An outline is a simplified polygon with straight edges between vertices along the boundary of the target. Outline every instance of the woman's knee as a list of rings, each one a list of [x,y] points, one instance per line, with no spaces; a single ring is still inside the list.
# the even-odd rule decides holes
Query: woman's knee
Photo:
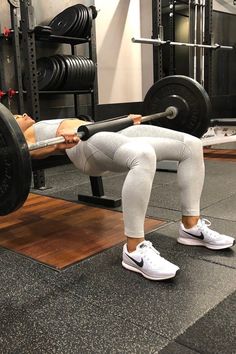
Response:
[[[139,144],[135,146],[135,152],[133,156],[133,159],[131,159],[131,168],[135,166],[139,166],[147,170],[151,170],[155,171],[156,169],[156,162],[157,158],[155,152],[155,151],[151,145],[147,144],[140,144],[139,142]]]
[[[202,141],[198,138],[194,136],[188,135],[186,133],[184,140],[185,145],[189,148],[188,149],[191,153],[191,155],[197,157],[202,158],[203,156],[203,148]]]

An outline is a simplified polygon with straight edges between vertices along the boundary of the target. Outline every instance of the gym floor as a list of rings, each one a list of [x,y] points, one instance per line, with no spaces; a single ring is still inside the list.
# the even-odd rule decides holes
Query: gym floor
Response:
[[[1,304],[0,325],[0,354],[41,354],[113,353],[132,354],[136,353],[187,354],[201,353],[222,354],[236,354],[236,265],[235,248],[217,252],[201,248],[184,246],[176,243],[178,224],[181,214],[175,173],[159,171],[156,175],[147,216],[165,220],[166,223],[146,236],[165,257],[181,267],[175,279],[159,282],[148,281],[139,275],[121,268],[122,243],[61,271],[57,271],[32,259],[0,247],[0,300]],[[236,198],[235,179],[236,165],[234,161],[214,160],[206,160],[206,177],[202,200],[202,215],[211,221],[214,228],[223,233],[236,236]],[[53,187],[40,193],[76,202],[78,193],[90,193],[90,185],[88,177],[82,175],[70,165],[46,170],[47,185]],[[113,175],[103,178],[106,195],[119,197],[123,178],[119,175]]]

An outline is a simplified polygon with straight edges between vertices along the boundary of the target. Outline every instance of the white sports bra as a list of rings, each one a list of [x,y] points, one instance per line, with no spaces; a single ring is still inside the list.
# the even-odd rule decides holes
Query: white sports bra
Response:
[[[55,119],[51,120],[43,120],[35,123],[34,126],[35,136],[36,142],[45,140],[50,139],[56,137],[56,133],[59,126],[64,119]]]

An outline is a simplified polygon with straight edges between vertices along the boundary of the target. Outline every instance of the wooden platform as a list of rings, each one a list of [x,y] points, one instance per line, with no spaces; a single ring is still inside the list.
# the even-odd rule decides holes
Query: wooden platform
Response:
[[[234,149],[214,149],[208,148],[210,149],[204,148],[204,158],[207,159],[218,160],[231,161],[236,162],[236,150]]]
[[[19,210],[7,216],[1,217],[0,228],[0,246],[17,252],[58,269],[62,269],[70,265],[118,244],[124,241],[122,213],[105,209],[92,207],[80,204],[69,202],[63,200],[31,194],[23,207]],[[165,222],[159,220],[147,218],[145,224],[145,229],[146,233],[151,232]]]

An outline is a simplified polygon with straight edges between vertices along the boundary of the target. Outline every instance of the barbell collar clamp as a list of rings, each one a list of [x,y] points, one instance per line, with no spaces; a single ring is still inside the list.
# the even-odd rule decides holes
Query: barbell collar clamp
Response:
[[[178,115],[178,109],[174,106],[170,106],[164,111],[169,115],[165,116],[169,119],[173,119],[177,117],[176,116]]]

